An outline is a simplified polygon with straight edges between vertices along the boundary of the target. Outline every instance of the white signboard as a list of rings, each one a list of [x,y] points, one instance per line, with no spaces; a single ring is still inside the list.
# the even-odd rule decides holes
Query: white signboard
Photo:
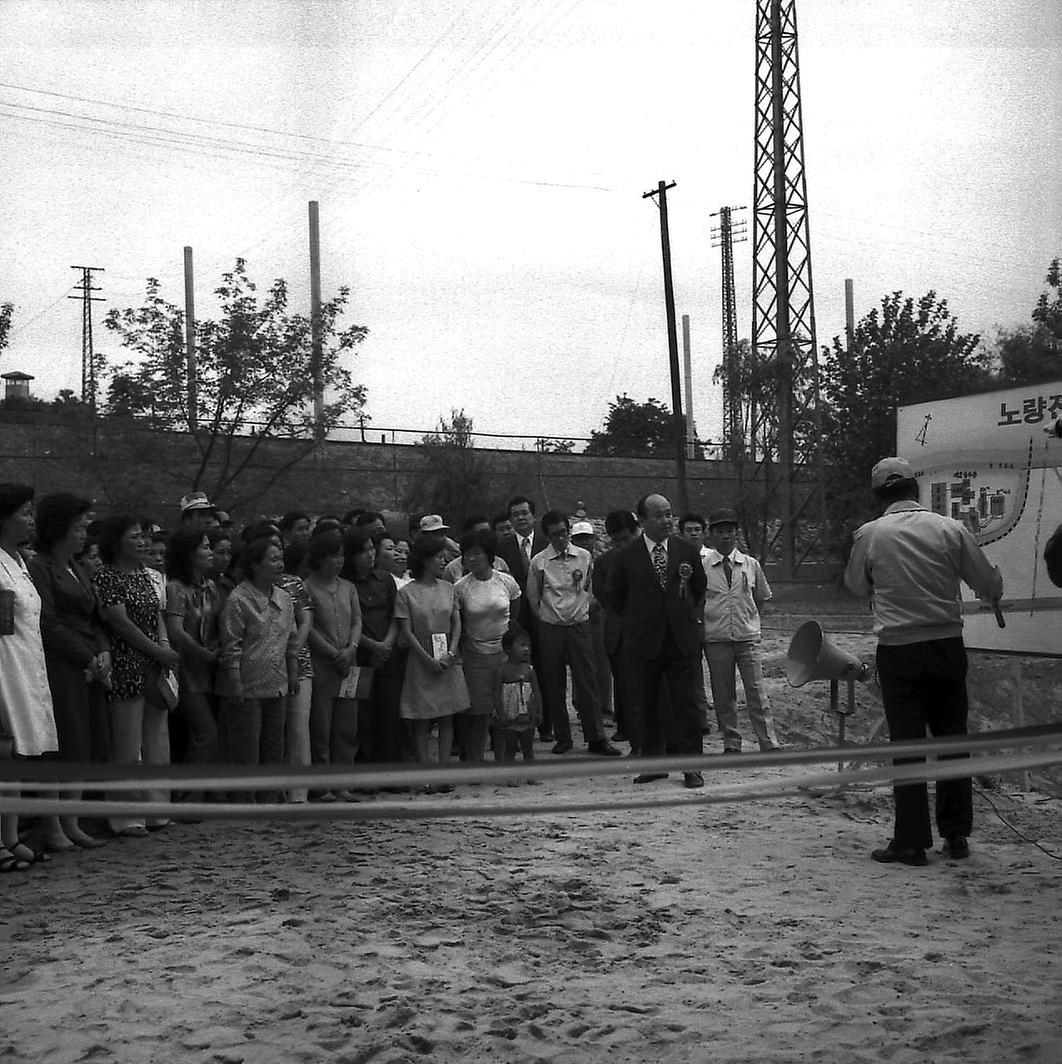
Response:
[[[1062,521],[1062,442],[1047,431],[1062,415],[1062,381],[908,406],[898,409],[896,453],[912,462],[921,487],[921,502],[928,508],[966,523],[1004,578],[1003,611],[1007,627],[1000,629],[990,608],[985,608],[964,586],[965,642],[973,648],[1062,656],[1062,589],[1051,584],[1042,555],[1048,539]]]

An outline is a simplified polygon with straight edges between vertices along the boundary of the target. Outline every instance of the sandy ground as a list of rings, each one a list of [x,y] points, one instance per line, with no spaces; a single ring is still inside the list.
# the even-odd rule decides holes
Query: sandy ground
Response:
[[[449,821],[285,824],[280,822],[179,825],[144,840],[115,840],[99,851],[56,856],[50,864],[0,880],[0,1058],[13,1061],[318,1062],[490,1061],[494,1062],[881,1061],[1059,1061],[1062,1028],[1062,866],[1003,824],[978,794],[972,858],[957,863],[936,852],[925,870],[876,865],[867,853],[889,837],[891,804],[888,791],[859,789],[745,804],[705,806],[673,776],[653,792],[682,794],[682,805],[660,810]],[[552,802],[584,795],[643,796],[625,776],[529,787],[461,786],[456,793],[470,810],[487,801]],[[1018,796],[1007,783],[987,793],[1019,831],[1062,856],[1062,801],[1045,791]],[[822,713],[822,691],[781,692],[777,663],[782,633],[767,639],[782,735],[799,742],[818,721],[821,742],[834,726]],[[783,770],[742,771],[731,759],[708,783],[782,774]]]

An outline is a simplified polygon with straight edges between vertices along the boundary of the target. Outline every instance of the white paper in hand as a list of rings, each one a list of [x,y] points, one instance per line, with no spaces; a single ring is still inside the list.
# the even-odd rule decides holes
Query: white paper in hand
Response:
[[[342,678],[337,697],[341,699],[354,699],[358,697],[358,689],[361,670],[356,666],[352,666],[348,674]]]
[[[435,660],[441,660],[448,652],[448,636],[443,633],[434,633],[432,636],[432,655]]]

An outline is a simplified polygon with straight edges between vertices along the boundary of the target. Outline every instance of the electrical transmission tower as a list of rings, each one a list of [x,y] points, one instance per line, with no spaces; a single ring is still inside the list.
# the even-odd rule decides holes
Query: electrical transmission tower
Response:
[[[823,558],[826,534],[817,353],[802,125],[795,0],[757,0],[753,249],[753,438],[758,447],[766,491],[765,549],[778,552],[785,574],[791,575],[807,557]]]
[[[744,456],[746,444],[742,410],[741,375],[738,346],[733,256],[733,243],[746,240],[746,222],[732,223],[732,212],[745,210],[745,207],[724,206],[710,216],[720,218],[720,225],[711,231],[712,247],[721,247],[722,271],[723,371],[722,376],[723,398],[723,457],[729,461],[738,461]]]
[[[104,268],[80,266],[70,267],[82,271],[81,285],[74,288],[80,294],[67,297],[80,300],[82,304],[82,369],[81,400],[89,405],[94,414],[96,409],[96,368],[93,341],[92,312],[91,302],[104,300],[99,297],[94,297],[92,293],[102,290],[92,284],[94,272],[104,272]]]

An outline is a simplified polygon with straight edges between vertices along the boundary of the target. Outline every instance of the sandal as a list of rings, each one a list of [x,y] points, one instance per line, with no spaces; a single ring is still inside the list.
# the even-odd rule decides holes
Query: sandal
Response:
[[[42,850],[36,851],[24,843],[19,843],[9,848],[11,855],[21,862],[27,864],[32,864],[43,863],[51,861],[51,857]]]
[[[0,848],[0,874],[6,874],[14,872],[20,872],[28,870],[31,866],[32,862],[28,862],[17,857],[7,848]]]

